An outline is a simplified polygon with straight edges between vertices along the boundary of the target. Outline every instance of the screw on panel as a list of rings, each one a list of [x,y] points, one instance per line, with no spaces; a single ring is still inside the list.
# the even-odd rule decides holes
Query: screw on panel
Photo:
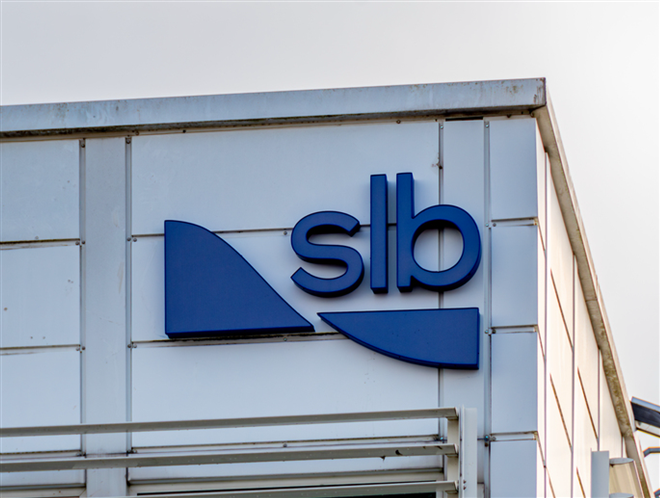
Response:
[[[126,137],[126,144],[131,144],[131,137]]]
[[[485,126],[487,129],[489,127],[489,123],[486,123]]]
[[[399,124],[401,123],[401,120],[396,120],[396,123]]]

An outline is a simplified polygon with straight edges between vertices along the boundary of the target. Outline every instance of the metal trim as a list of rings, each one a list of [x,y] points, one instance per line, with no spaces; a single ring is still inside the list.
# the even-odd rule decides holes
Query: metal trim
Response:
[[[128,468],[166,466],[219,464],[288,461],[319,460],[361,458],[377,458],[419,456],[437,456],[442,455],[454,457],[458,456],[458,448],[456,444],[446,444],[427,442],[413,443],[357,444],[332,445],[318,445],[303,447],[237,449],[210,453],[158,454],[114,455],[68,458],[3,461],[0,469],[1,473],[16,472],[58,470]]]
[[[451,115],[466,116],[518,111],[528,112],[546,104],[545,78],[482,81],[301,91],[124,100],[28,105],[2,106],[0,138],[56,137],[97,134],[124,134],[161,131],[304,124],[387,119],[413,119]]]
[[[382,484],[323,486],[276,489],[242,490],[234,490],[214,492],[165,494],[157,494],[158,498],[213,498],[227,496],[231,496],[251,498],[281,497],[292,498],[315,498],[361,496],[387,495],[434,492],[443,491],[453,493],[457,492],[457,483],[453,481],[423,481],[419,482],[413,482]]]
[[[433,408],[431,409],[402,410],[375,412],[365,412],[263,417],[219,419],[210,419],[179,421],[145,422],[134,422],[99,424],[85,424],[35,427],[22,427],[0,428],[0,437],[18,437],[51,435],[92,434],[178,430],[251,427],[289,425],[321,424],[326,423],[416,419],[435,418],[445,418],[451,420],[458,420],[458,413],[456,408]]]

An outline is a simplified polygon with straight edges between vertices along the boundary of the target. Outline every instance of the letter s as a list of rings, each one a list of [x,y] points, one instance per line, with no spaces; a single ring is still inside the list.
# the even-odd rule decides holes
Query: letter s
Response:
[[[344,233],[353,236],[360,228],[359,221],[352,216],[345,213],[333,211],[324,211],[307,215],[298,222],[291,233],[291,244],[294,251],[303,261],[324,264],[335,264],[346,265],[346,272],[337,278],[321,278],[312,275],[300,267],[291,277],[295,284],[307,293],[322,297],[335,297],[347,294],[351,292],[360,285],[364,275],[364,267],[361,255],[354,249],[347,246],[314,244],[309,241],[310,236],[317,234]]]

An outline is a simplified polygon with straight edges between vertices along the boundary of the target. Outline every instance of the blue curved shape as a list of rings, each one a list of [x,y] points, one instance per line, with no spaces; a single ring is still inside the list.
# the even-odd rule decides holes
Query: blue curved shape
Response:
[[[292,308],[258,273],[245,259],[220,237],[200,226],[185,222],[167,220],[165,224],[165,322],[166,334],[171,338],[186,338],[215,336],[234,333],[264,333],[313,331],[313,326]]]
[[[479,308],[453,309],[400,310],[318,313],[323,320],[356,342],[375,351],[400,360],[428,366],[459,369],[479,369]]]

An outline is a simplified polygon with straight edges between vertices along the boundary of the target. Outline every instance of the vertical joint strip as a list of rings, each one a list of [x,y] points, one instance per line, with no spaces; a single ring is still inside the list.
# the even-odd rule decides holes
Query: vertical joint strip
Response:
[[[86,322],[85,318],[86,300],[86,273],[85,269],[86,241],[86,197],[86,141],[84,138],[79,140],[79,225],[79,283],[80,287],[79,292],[79,327],[80,361],[79,365],[80,371],[80,390],[79,394],[80,398],[80,420],[82,424],[86,422],[85,404],[83,401],[85,397],[86,376],[84,376],[86,355],[85,351],[86,343]],[[81,433],[80,438],[81,452],[86,453],[86,439]]]
[[[483,267],[484,277],[483,281],[484,289],[484,317],[483,321],[484,333],[492,329],[492,265],[491,206],[490,134],[489,121],[484,121],[484,216],[485,224],[483,246]],[[484,434],[492,434],[492,366],[491,355],[492,336],[485,333],[481,335],[483,342],[483,366],[485,374],[484,405]],[[489,444],[484,456],[484,482],[491,482],[491,463],[490,459],[491,449]],[[490,486],[487,486],[485,492],[487,497],[490,496]]]
[[[126,311],[126,367],[126,421],[132,421],[132,391],[131,387],[132,381],[132,274],[132,167],[132,139],[130,136],[126,138],[125,151],[125,163],[126,205],[125,209],[126,243],[125,285]],[[126,435],[126,446],[129,451],[132,447],[132,435],[129,431]]]

